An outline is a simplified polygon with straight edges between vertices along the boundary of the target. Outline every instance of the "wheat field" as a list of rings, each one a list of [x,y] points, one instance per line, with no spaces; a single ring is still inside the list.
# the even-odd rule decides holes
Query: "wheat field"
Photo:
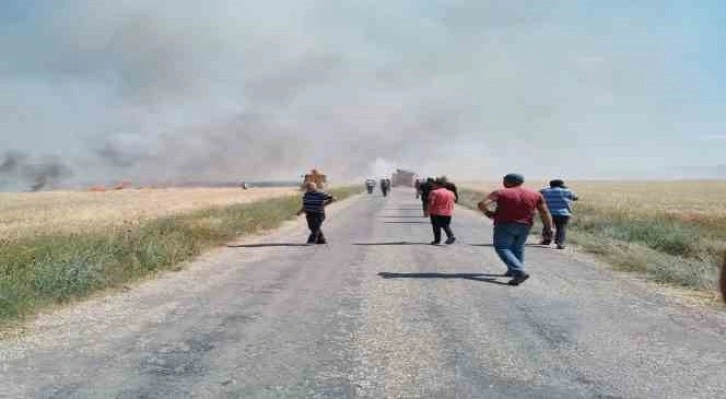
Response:
[[[131,189],[99,192],[79,191],[53,191],[33,193],[0,193],[0,243],[40,235],[77,233],[105,230],[163,216],[167,216],[205,208],[252,202],[268,198],[297,194],[299,191],[289,187],[283,188],[253,188],[246,190],[235,188],[191,188]]]
[[[182,264],[212,248],[218,247],[242,235],[266,231],[277,227],[286,220],[292,220],[300,206],[299,192],[293,188],[213,189],[173,188],[93,192],[65,191],[17,194],[0,194],[0,220],[4,241],[0,243],[0,324],[34,312],[52,304],[86,296],[92,292],[121,285],[161,271],[180,268]],[[341,200],[360,192],[362,187],[339,187],[330,189],[330,193]]]
[[[646,271],[657,281],[710,290],[715,286],[718,271],[726,255],[726,181],[571,181],[566,184],[579,195],[580,199],[574,206],[571,241],[588,251],[599,255],[620,269]],[[496,183],[462,183],[463,188],[475,191],[466,193],[465,200],[473,204],[485,193],[501,186]],[[526,186],[537,189],[545,186],[547,182],[529,182]]]
[[[683,181],[568,181],[567,185],[580,196],[583,203],[601,210],[625,214],[635,217],[646,217],[658,215],[668,215],[687,222],[693,222],[714,227],[726,221],[726,180],[690,180]],[[468,182],[461,185],[466,188],[486,192],[499,188],[500,184],[493,182]],[[526,182],[525,186],[535,189],[546,187],[548,182]]]

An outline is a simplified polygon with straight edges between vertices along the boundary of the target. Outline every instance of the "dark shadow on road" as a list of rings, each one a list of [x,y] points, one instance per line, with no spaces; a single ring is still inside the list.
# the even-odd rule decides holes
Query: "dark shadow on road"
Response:
[[[507,283],[495,280],[498,277],[505,277],[500,274],[474,273],[441,273],[435,272],[413,273],[383,272],[379,272],[378,275],[384,279],[403,278],[426,279],[463,279],[508,286]]]
[[[485,243],[487,244],[467,244],[471,246],[482,247],[493,247],[493,244],[489,243]],[[538,244],[525,244],[525,247],[547,248],[549,247],[547,246],[546,246]]]
[[[228,248],[254,248],[275,247],[301,247],[312,246],[304,243],[259,243],[257,244],[249,244],[231,245],[227,245]]]
[[[400,241],[395,242],[382,242],[360,243],[355,243],[352,245],[363,246],[388,246],[419,245],[434,246],[427,242],[416,242]]]

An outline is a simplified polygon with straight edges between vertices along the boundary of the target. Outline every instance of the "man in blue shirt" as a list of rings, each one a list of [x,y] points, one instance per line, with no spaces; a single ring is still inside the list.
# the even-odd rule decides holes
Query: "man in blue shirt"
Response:
[[[550,181],[550,187],[539,190],[544,198],[551,214],[556,231],[555,236],[555,243],[558,249],[565,249],[566,227],[572,215],[572,202],[578,200],[576,194],[565,186],[564,181],[560,179],[555,179]],[[543,231],[541,245],[550,245],[552,241],[551,234],[547,234]]]
[[[325,192],[317,190],[317,184],[309,182],[305,184],[306,192],[303,197],[301,209],[297,212],[298,216],[305,212],[308,225],[311,232],[307,240],[307,244],[327,244],[326,239],[321,229],[321,227],[325,219],[325,207],[336,199],[333,196]]]

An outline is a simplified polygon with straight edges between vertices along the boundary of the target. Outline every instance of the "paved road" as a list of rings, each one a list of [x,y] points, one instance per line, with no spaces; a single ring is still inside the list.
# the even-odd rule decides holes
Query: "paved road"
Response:
[[[561,251],[532,247],[526,251],[532,278],[520,287],[505,286],[506,279],[495,276],[504,270],[489,244],[491,227],[473,212],[458,208],[453,227],[460,241],[449,247],[429,247],[430,232],[410,191],[396,189],[391,197],[361,196],[334,206],[325,227],[331,244],[317,247],[298,246],[306,233],[301,219],[267,236],[252,238],[203,257],[188,268],[109,296],[99,297],[40,317],[23,337],[0,342],[0,397],[93,397],[106,398],[179,397],[462,398],[534,397],[551,398],[569,397],[718,398],[726,393],[726,315],[719,311],[679,305],[638,280],[610,272],[606,268],[580,261]]]

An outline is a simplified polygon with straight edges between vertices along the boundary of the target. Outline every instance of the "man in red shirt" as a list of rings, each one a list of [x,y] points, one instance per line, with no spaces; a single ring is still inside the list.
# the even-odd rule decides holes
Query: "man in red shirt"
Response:
[[[441,238],[441,230],[443,229],[447,236],[446,245],[454,243],[456,239],[450,227],[451,219],[453,212],[455,200],[455,196],[453,192],[445,188],[445,182],[437,178],[432,184],[432,190],[428,195],[428,206],[424,214],[430,217],[434,235],[434,241],[431,242],[432,246],[440,244]]]
[[[479,209],[488,217],[494,219],[494,226],[493,245],[498,255],[506,265],[509,270],[504,274],[513,278],[508,284],[516,286],[528,279],[529,275],[524,270],[524,247],[533,223],[534,212],[538,211],[543,224],[545,234],[552,235],[552,219],[542,195],[539,192],[522,187],[525,178],[520,174],[512,173],[505,176],[503,180],[504,188],[494,191],[478,204]],[[491,210],[490,207],[496,203],[496,210]]]

